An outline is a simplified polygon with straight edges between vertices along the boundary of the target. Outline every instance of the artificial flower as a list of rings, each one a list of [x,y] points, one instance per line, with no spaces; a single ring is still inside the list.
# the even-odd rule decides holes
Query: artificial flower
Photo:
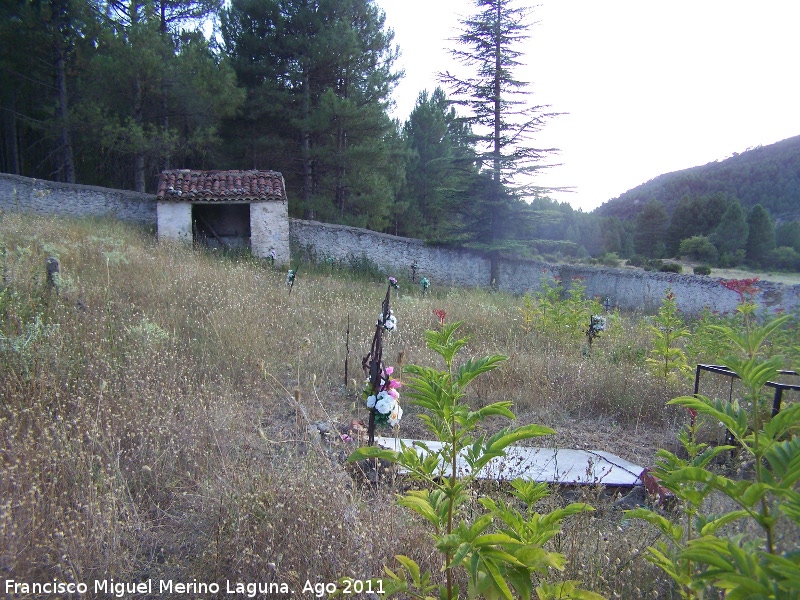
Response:
[[[395,398],[389,395],[387,391],[381,391],[377,396],[377,400],[375,404],[375,409],[379,412],[385,415],[390,414],[397,404]]]
[[[402,417],[402,410],[399,405],[400,394],[397,390],[401,385],[400,381],[390,377],[394,370],[393,367],[385,367],[382,371],[378,386],[377,393],[373,393],[372,384],[369,379],[365,379],[364,396],[366,402],[367,408],[375,410],[375,419],[377,423],[389,423],[395,427],[400,421]]]
[[[607,327],[607,322],[605,316],[596,315],[591,316],[592,328],[596,331],[605,331]]]
[[[394,427],[398,426],[402,418],[403,411],[400,405],[396,404],[395,408],[389,416],[387,421],[390,426]]]
[[[382,314],[379,316],[378,325],[382,325],[387,331],[394,331],[397,326],[397,320],[395,316],[394,317],[393,312],[390,308],[388,316],[384,320],[384,315]]]

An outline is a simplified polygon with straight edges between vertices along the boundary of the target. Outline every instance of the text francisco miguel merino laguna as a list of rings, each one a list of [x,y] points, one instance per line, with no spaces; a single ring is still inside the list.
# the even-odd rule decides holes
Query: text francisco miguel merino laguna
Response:
[[[164,595],[186,594],[195,597],[199,595],[215,595],[219,594],[242,595],[251,598],[266,594],[292,594],[287,583],[267,582],[234,582],[227,580],[222,584],[215,582],[178,582],[171,580],[147,580],[140,582],[121,582],[111,579],[94,580],[92,584],[60,581],[55,579],[47,582],[22,582],[11,579],[5,580],[4,593],[11,595],[50,595],[79,594],[108,595],[117,598],[140,595]]]

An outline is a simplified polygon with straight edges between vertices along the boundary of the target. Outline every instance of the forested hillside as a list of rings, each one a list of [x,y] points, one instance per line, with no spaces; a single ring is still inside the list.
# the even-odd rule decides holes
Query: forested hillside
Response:
[[[657,200],[663,203],[668,213],[672,214],[682,198],[689,196],[708,196],[719,193],[737,198],[747,211],[759,203],[778,221],[790,221],[800,219],[800,135],[770,145],[753,148],[724,160],[676,172],[661,175],[605,203],[595,211],[597,215],[634,219],[649,200]]]
[[[442,74],[443,87],[420,91],[415,108],[403,123],[390,117],[393,89],[403,74],[394,65],[399,52],[380,6],[370,0],[7,0],[0,3],[0,171],[29,177],[152,192],[163,168],[280,170],[286,179],[291,216],[357,226],[441,244],[470,246],[497,258],[500,254],[574,260],[597,256],[607,264],[682,255],[721,265],[749,264],[800,270],[800,137],[749,151],[722,162],[661,176],[588,214],[548,198],[548,190],[535,187],[536,175],[552,150],[539,150],[537,134],[553,113],[530,97],[530,86],[513,75],[523,56],[519,44],[529,36],[530,11],[507,0],[476,1],[450,51],[469,75]]]

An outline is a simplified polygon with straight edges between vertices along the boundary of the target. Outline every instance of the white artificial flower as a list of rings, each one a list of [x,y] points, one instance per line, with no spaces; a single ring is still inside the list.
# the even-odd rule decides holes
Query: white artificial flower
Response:
[[[387,414],[391,413],[397,404],[395,399],[385,391],[381,391],[377,396],[377,400],[375,404],[376,410],[383,414]]]
[[[393,315],[393,311],[389,309],[389,313],[384,324],[384,316],[382,313],[379,317],[378,324],[379,325],[383,324],[383,327],[388,331],[392,331],[396,329],[397,323],[397,318]]]
[[[372,409],[376,404],[376,396],[374,395],[369,395],[366,401],[367,407],[367,408]]]
[[[390,415],[388,421],[389,425],[393,427],[397,426],[400,422],[402,418],[403,411],[400,405],[396,404],[395,408]]]

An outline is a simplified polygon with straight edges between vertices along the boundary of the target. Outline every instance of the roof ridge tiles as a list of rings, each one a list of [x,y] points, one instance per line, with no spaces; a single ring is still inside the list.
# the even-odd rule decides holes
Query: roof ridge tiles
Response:
[[[248,170],[207,170],[173,169],[163,171],[159,176],[157,195],[158,200],[202,199],[209,202],[219,201],[223,202],[246,201],[286,200],[285,185],[282,174],[276,171]]]

